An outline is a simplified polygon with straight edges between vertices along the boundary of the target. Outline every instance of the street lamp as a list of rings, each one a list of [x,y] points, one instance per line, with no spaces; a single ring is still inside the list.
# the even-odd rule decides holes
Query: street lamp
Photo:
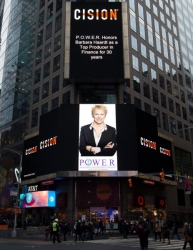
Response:
[[[22,153],[19,152],[15,150],[7,148],[3,148],[1,149],[6,150],[14,153],[19,155],[20,157],[19,171],[18,169],[15,169],[15,173],[17,182],[17,190],[16,203],[18,206],[19,198],[19,191],[21,180],[22,163]],[[17,217],[17,213],[15,213],[14,220],[14,226],[12,234],[12,237],[16,237],[17,235],[16,229]]]

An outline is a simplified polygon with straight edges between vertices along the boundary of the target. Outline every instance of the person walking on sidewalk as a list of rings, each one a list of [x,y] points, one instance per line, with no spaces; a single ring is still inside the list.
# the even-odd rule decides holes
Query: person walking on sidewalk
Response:
[[[172,233],[171,239],[173,239],[174,235],[177,235],[179,241],[180,239],[180,237],[178,231],[178,226],[177,221],[175,221],[172,228],[173,232]]]
[[[165,239],[168,239],[168,244],[171,244],[170,239],[170,230],[166,222],[164,222],[163,227],[163,243],[165,243]]]
[[[137,226],[137,232],[138,238],[139,236],[141,250],[147,250],[148,248],[148,236],[150,231],[149,230],[148,224],[147,221],[144,220],[142,216],[140,216],[138,225]]]
[[[55,239],[57,236],[58,243],[60,243],[59,234],[59,230],[58,219],[56,218],[54,222],[52,224],[53,238],[53,243],[55,243]]]
[[[157,221],[155,227],[155,242],[157,239],[157,237],[158,235],[161,242],[161,227],[159,221]]]
[[[187,221],[186,223],[185,221],[183,230],[184,238],[184,244],[182,249],[180,250],[185,250],[187,245],[188,242],[190,246],[190,248],[192,250],[193,250],[193,227],[192,229],[191,224],[188,225]]]

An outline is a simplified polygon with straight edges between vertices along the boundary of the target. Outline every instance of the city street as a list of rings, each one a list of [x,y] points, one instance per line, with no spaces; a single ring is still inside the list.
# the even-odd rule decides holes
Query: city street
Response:
[[[100,250],[106,250],[106,249],[110,250],[125,249],[129,247],[129,249],[134,250],[140,250],[138,238],[120,239],[122,238],[113,238],[97,240],[82,242],[83,241],[73,242],[72,240],[60,243],[61,244],[55,243],[54,245],[51,241],[37,240],[31,240],[33,241],[22,239],[14,239],[10,238],[12,239],[0,239],[0,249],[3,250],[8,250],[12,249],[16,250],[25,249],[43,249],[41,250],[48,249],[58,249],[81,250],[90,249],[94,250],[100,248]],[[152,237],[149,240],[149,247],[148,249],[156,250],[157,249],[164,250],[177,249],[181,249],[183,245],[183,240],[176,240],[178,239],[171,240],[171,245],[166,244],[168,243],[163,244],[163,243],[159,241],[155,242]],[[188,248],[186,249],[189,249],[189,245]]]

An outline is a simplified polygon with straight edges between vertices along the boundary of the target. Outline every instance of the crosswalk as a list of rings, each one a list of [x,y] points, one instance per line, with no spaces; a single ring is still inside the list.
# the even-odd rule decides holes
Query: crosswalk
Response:
[[[129,246],[135,248],[139,248],[139,239],[137,238],[131,238],[125,239],[115,238],[113,239],[95,240],[91,241],[87,241],[87,242],[95,244],[114,245],[120,246],[123,247],[127,247]],[[168,244],[166,239],[166,243],[163,243],[157,240],[155,242],[153,238],[149,238],[149,244],[148,249],[159,249],[163,250],[178,249],[178,250],[182,248],[183,246],[184,240],[180,240],[174,239],[171,240],[171,244]]]

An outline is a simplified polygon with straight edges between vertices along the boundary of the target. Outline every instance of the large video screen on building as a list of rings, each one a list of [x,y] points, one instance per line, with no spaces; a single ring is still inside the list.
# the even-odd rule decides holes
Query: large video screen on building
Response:
[[[115,105],[108,104],[104,105],[99,104],[93,105],[83,104],[79,106],[79,129],[80,133],[79,146],[79,152],[78,171],[117,171],[117,153],[116,130],[116,112]]]
[[[104,80],[115,81],[124,79],[123,64],[123,50],[122,27],[122,16],[121,3],[103,3],[98,1],[91,3],[71,3],[71,24],[70,47],[70,79],[77,81],[91,81]]]

